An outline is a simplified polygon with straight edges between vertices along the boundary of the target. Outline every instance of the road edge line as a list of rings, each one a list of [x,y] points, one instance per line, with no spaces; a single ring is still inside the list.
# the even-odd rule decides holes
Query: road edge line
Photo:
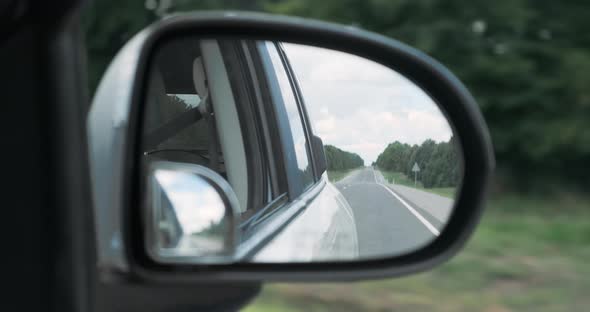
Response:
[[[403,199],[387,186],[381,183],[377,182],[378,185],[380,185],[388,191],[406,207],[417,219],[425,225],[427,229],[435,235],[438,236],[440,235],[440,232],[418,212],[412,207]]]

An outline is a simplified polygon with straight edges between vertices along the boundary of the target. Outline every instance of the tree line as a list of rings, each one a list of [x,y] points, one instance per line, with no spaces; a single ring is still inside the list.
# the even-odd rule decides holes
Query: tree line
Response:
[[[400,172],[409,177],[413,177],[414,173],[412,169],[415,163],[419,165],[418,179],[425,188],[440,187],[456,187],[460,183],[461,175],[461,161],[458,154],[458,149],[453,137],[447,142],[436,142],[430,139],[425,141],[419,145],[411,145],[397,141],[390,143],[378,157],[374,164],[380,169],[390,171]]]
[[[364,162],[362,158],[357,154],[342,150],[334,146],[330,145],[325,145],[324,148],[326,157],[327,165],[327,169],[331,171],[336,170],[345,170],[352,169],[364,166]]]
[[[585,189],[590,175],[590,150],[588,124],[590,113],[590,37],[579,30],[590,29],[590,20],[584,12],[590,11],[590,1],[487,0],[447,0],[443,1],[413,0],[368,1],[364,0],[205,0],[195,1],[171,0],[152,2],[159,5],[146,6],[147,1],[90,1],[84,17],[88,55],[90,90],[94,90],[107,65],[122,45],[141,29],[157,19],[164,12],[219,9],[236,9],[276,13],[321,19],[371,30],[411,45],[436,58],[459,76],[476,98],[490,128],[498,162],[499,178],[510,186],[526,188],[545,181],[573,182]]]

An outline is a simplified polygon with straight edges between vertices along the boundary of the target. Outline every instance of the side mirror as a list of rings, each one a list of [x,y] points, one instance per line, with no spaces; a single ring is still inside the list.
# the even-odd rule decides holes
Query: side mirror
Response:
[[[428,269],[455,255],[477,226],[494,164],[491,142],[486,124],[472,95],[450,71],[428,56],[395,40],[355,28],[309,20],[261,14],[226,12],[211,12],[170,16],[143,30],[124,46],[109,67],[98,88],[88,118],[89,145],[98,246],[98,264],[101,272],[147,282],[255,281],[266,280],[331,281],[393,277]]]
[[[314,155],[315,165],[319,175],[323,174],[327,169],[327,164],[323,142],[321,138],[315,135],[312,138],[312,142]]]
[[[151,164],[148,170],[146,199],[146,248],[151,257],[163,263],[223,263],[232,262],[238,240],[238,215],[239,211],[237,198],[227,181],[213,171],[205,167],[197,165],[158,161]]]

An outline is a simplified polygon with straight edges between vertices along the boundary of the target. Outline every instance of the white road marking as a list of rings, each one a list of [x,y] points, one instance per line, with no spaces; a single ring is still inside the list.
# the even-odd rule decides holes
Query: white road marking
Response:
[[[434,226],[409,204],[402,198],[393,191],[387,186],[377,181],[375,170],[372,167],[370,170],[372,171],[374,179],[374,183],[383,187],[407,208],[420,222],[424,224],[427,229],[436,236],[440,235],[440,232]],[[343,190],[350,186],[350,184],[343,187]],[[356,183],[359,184],[365,184],[363,183]]]
[[[375,179],[375,183],[382,186],[384,188],[403,204],[419,221],[425,225],[427,229],[435,235],[438,236],[440,233],[437,229],[420,214],[404,200],[384,184],[377,182],[375,171],[372,169]]]

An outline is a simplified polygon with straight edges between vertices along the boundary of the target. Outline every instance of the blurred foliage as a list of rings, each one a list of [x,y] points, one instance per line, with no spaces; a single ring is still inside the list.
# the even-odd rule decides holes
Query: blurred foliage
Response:
[[[364,166],[364,162],[362,158],[357,154],[342,150],[334,146],[330,145],[325,145],[324,147],[326,158],[327,165],[327,169],[332,171],[335,170],[343,170],[352,169]]]
[[[465,249],[450,261],[433,270],[401,278],[352,283],[339,283],[267,284],[261,294],[245,311],[425,311],[465,312],[552,311],[587,311],[590,304],[588,293],[590,268],[588,261],[590,254],[590,198],[564,196],[552,199],[538,199],[524,198],[520,195],[505,194],[501,199],[493,199],[483,221]]]
[[[590,114],[590,32],[590,2],[583,0],[498,0],[494,1],[472,0],[253,0],[197,0],[97,1],[86,11],[85,22],[90,68],[90,87],[93,91],[105,68],[116,52],[131,36],[166,12],[217,9],[238,9],[269,12],[314,18],[356,26],[394,38],[422,50],[448,67],[464,82],[474,95],[482,109],[491,131],[497,157],[501,184],[511,188],[529,189],[548,188],[552,184],[585,187],[590,175],[590,129],[588,121]]]
[[[460,184],[460,161],[457,152],[456,146],[453,138],[448,142],[436,142],[429,139],[425,141],[420,145],[410,145],[396,141],[388,145],[385,149],[378,157],[375,163],[380,169],[390,171],[399,172],[411,177],[415,175],[413,168],[416,163],[418,166],[418,177],[423,186],[427,188],[454,187]]]

